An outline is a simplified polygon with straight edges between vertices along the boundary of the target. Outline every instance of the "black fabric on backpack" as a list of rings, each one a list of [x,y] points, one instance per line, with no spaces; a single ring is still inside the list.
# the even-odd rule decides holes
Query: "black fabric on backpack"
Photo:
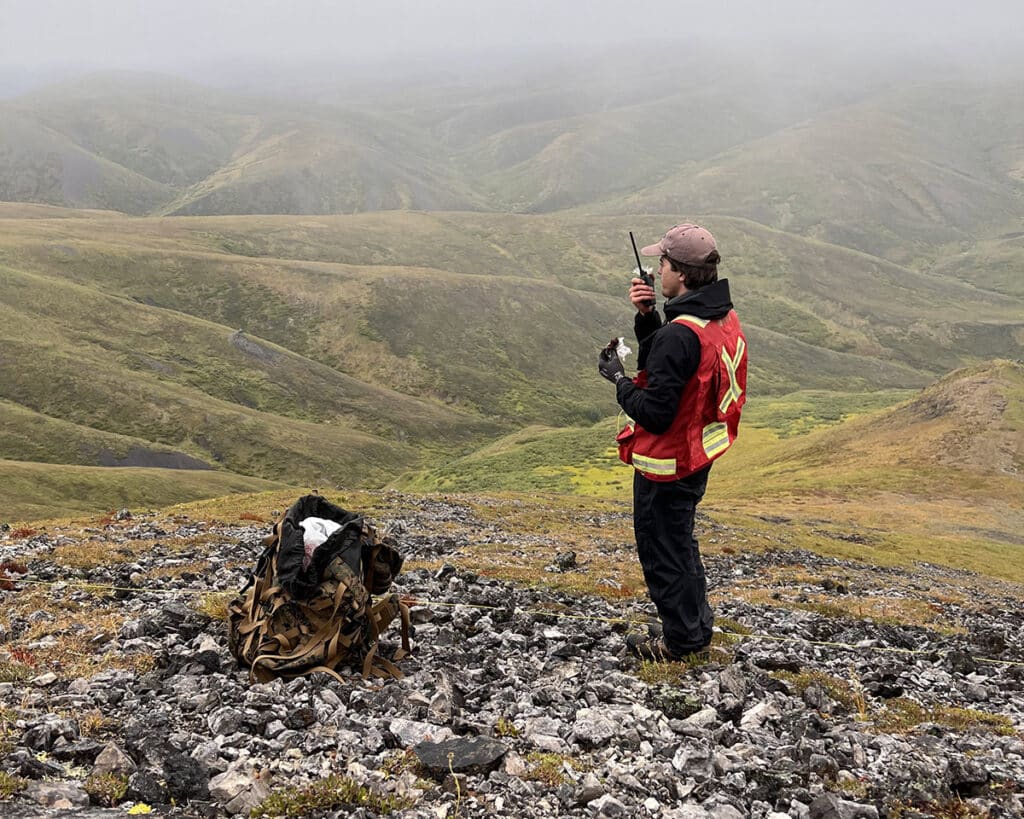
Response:
[[[363,518],[328,501],[320,495],[311,494],[302,497],[290,507],[280,522],[277,568],[277,579],[281,586],[296,599],[306,600],[315,593],[326,568],[335,556],[340,556],[356,576],[361,576]],[[299,524],[308,517],[325,518],[342,526],[314,551],[309,566],[304,570],[302,566],[305,555],[304,531]]]

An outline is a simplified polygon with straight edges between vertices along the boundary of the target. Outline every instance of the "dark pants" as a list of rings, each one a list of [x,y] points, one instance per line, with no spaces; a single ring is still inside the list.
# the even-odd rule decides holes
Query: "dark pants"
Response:
[[[668,482],[649,481],[638,472],[634,473],[634,528],[639,558],[650,596],[661,618],[665,645],[674,654],[687,654],[704,647],[710,642],[714,617],[707,600],[707,584],[697,541],[693,535],[695,509],[704,492],[708,475],[705,471],[689,478]]]

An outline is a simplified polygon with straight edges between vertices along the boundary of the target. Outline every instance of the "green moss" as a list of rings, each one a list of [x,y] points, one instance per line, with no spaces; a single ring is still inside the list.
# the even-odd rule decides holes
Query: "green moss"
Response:
[[[128,785],[128,777],[122,774],[108,773],[89,776],[84,783],[84,788],[94,803],[107,807],[114,807],[124,799]]]
[[[519,729],[506,717],[502,716],[497,721],[494,727],[494,735],[500,737],[516,737],[520,735]]]
[[[17,682],[26,680],[37,674],[33,669],[20,663],[0,659],[0,683]],[[0,712],[1,717],[3,712]]]
[[[9,798],[26,787],[28,783],[26,779],[0,771],[0,800],[5,800]]]
[[[230,602],[237,595],[233,592],[217,592],[202,595],[192,606],[196,611],[204,615],[212,620],[227,620],[227,607]]]
[[[334,775],[303,786],[293,786],[275,790],[266,800],[249,812],[252,819],[276,817],[305,817],[317,812],[360,806],[367,807],[376,812],[386,814],[412,806],[411,800],[379,794],[347,777]]]
[[[550,752],[530,751],[525,758],[528,768],[524,778],[530,780],[541,782],[553,788],[570,781],[565,769],[566,764],[576,770],[587,770],[588,766],[576,758]]]
[[[934,723],[956,731],[963,732],[975,729],[1005,736],[1013,736],[1016,732],[1013,722],[1006,716],[969,709],[940,705],[926,706],[907,698],[895,698],[887,701],[885,706],[876,717],[875,722],[877,729],[885,733],[908,732],[923,723]]]
[[[857,691],[850,681],[837,678],[817,670],[797,672],[779,671],[772,672],[771,676],[789,683],[798,694],[802,695],[806,689],[812,685],[819,685],[830,697],[841,705],[848,711],[859,711],[862,702]]]

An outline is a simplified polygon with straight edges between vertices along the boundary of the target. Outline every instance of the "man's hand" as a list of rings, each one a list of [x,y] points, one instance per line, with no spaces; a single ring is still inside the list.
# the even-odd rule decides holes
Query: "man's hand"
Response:
[[[616,384],[621,378],[625,377],[624,367],[615,350],[603,349],[599,355],[598,369],[601,376]]]
[[[646,314],[652,311],[654,307],[655,291],[652,287],[644,283],[642,279],[635,277],[631,280],[631,287],[629,293],[629,299],[640,314]]]

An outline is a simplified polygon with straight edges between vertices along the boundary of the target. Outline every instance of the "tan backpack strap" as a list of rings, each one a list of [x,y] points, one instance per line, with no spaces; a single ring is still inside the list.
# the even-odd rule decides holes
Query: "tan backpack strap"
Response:
[[[302,676],[303,676],[319,672],[320,673],[326,673],[338,681],[344,684],[348,682],[348,681],[333,669],[323,665],[321,665],[302,672]]]
[[[398,661],[409,655],[411,652],[410,633],[411,629],[411,615],[409,605],[399,602],[399,610],[401,617],[401,636],[402,648],[395,652],[393,659]]]
[[[400,679],[404,678],[404,673],[392,662],[382,657],[377,657],[371,669],[372,674],[376,677],[390,677],[396,679]]]
[[[397,615],[401,617],[401,637],[402,643],[401,654],[396,653],[395,659],[399,659],[411,653],[410,636],[411,624],[409,607],[401,601],[397,594],[392,594],[376,603],[371,610],[371,621],[376,629],[377,635],[382,634]]]
[[[283,517],[273,526],[271,534],[264,537],[261,542],[261,546],[265,549],[271,546],[275,541],[279,541],[281,528],[284,519]]]

